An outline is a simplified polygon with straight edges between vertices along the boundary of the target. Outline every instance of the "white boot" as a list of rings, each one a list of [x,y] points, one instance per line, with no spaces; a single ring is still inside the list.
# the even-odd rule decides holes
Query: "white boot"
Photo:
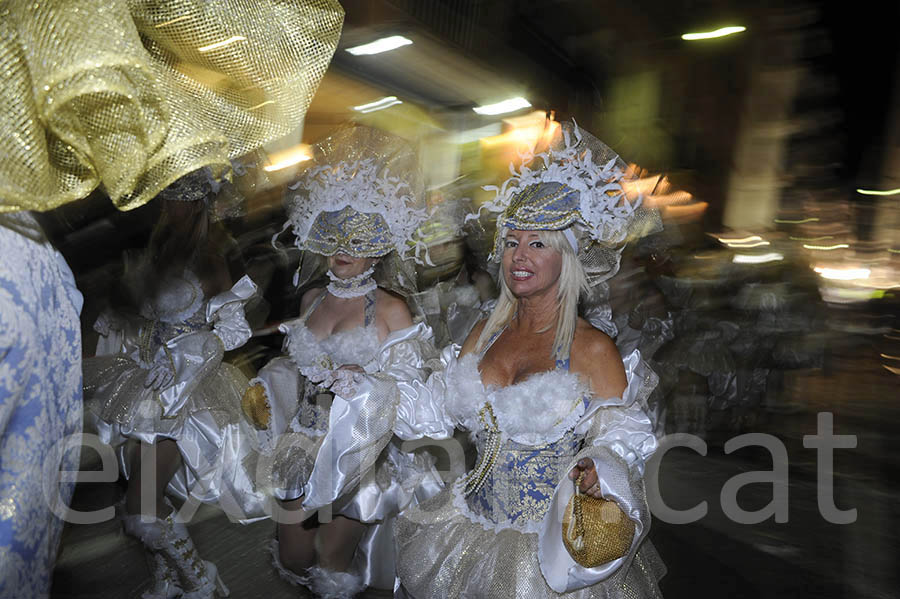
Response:
[[[181,578],[182,599],[212,599],[217,590],[221,597],[227,597],[230,593],[218,575],[216,567],[212,562],[200,560],[185,524],[174,521],[175,509],[164,519],[154,518],[147,522],[143,521],[144,517],[140,515],[127,515],[122,519],[125,532],[141,540],[148,549],[160,553]]]
[[[313,566],[309,571],[313,594],[322,599],[352,599],[366,588],[361,576],[348,572],[341,572],[325,569],[319,566]]]
[[[145,546],[145,556],[149,570],[153,579],[153,587],[141,594],[141,599],[173,599],[181,596],[183,592],[179,585],[179,576],[162,553]],[[128,526],[125,522],[125,518],[129,516],[125,510],[124,499],[115,505],[116,514],[129,535]],[[167,501],[167,505],[172,506]]]
[[[146,552],[149,569],[153,575],[154,585],[150,590],[144,592],[141,596],[142,599],[173,599],[182,596],[182,590],[179,585],[179,580],[178,573],[171,567],[163,554],[157,551],[148,550]]]

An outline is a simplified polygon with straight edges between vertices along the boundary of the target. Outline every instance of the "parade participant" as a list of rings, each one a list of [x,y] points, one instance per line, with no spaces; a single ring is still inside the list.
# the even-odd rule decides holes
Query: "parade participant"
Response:
[[[264,367],[245,398],[249,412],[265,403],[261,434],[273,444],[273,493],[294,518],[280,522],[272,549],[277,569],[287,580],[308,586],[321,597],[352,597],[367,586],[391,589],[394,581],[392,518],[412,501],[438,491],[442,484],[425,458],[401,452],[392,431],[400,398],[424,378],[426,359],[434,353],[430,328],[424,323],[414,324],[407,303],[389,288],[408,293],[414,290],[414,273],[404,261],[426,212],[421,207],[417,156],[405,141],[368,127],[354,126],[340,130],[315,146],[316,163],[295,187],[288,210],[296,244],[305,253],[296,283],[302,287],[327,265],[328,285],[307,290],[300,301],[300,318],[285,323],[287,357],[277,358]],[[315,510],[327,506],[335,518],[322,518]]]
[[[441,357],[446,369],[436,374],[404,413],[406,419],[396,432],[406,438],[447,436],[457,427],[470,431],[478,449],[478,464],[444,492],[402,514],[397,524],[399,593],[421,599],[441,597],[601,597],[606,598],[659,597],[657,582],[665,569],[646,537],[651,522],[642,479],[644,463],[658,445],[644,404],[657,379],[636,350],[622,360],[611,338],[577,316],[578,298],[588,287],[615,275],[621,250],[629,237],[653,222],[621,190],[626,167],[607,146],[566,122],[549,147],[502,185],[488,208],[500,210],[493,257],[501,262],[500,296],[490,317],[476,326],[463,345],[445,348]]]

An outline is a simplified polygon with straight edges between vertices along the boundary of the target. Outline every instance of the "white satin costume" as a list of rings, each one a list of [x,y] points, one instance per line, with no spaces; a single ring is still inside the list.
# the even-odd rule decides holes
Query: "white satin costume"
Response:
[[[128,439],[134,439],[151,444],[163,439],[175,439],[184,462],[169,484],[167,491],[183,500],[190,497],[205,503],[217,504],[231,517],[245,523],[266,517],[264,494],[256,490],[255,473],[245,465],[252,461],[257,433],[241,413],[241,398],[248,381],[238,368],[222,360],[224,352],[238,348],[250,338],[252,332],[244,316],[244,305],[257,294],[257,285],[246,275],[225,292],[206,299],[199,280],[189,269],[180,277],[169,277],[159,287],[157,294],[144,302],[137,317],[103,314],[94,327],[101,333],[96,356],[84,361],[86,407],[89,423],[95,426],[100,438],[117,450],[120,466],[126,478],[140,473],[129,473]],[[147,386],[148,374],[156,368],[166,368],[175,375],[171,383],[157,390]]]
[[[393,518],[402,510],[439,492],[443,485],[428,455],[404,452],[393,433],[398,405],[414,396],[425,380],[426,361],[434,356],[431,328],[420,322],[391,334],[380,343],[375,324],[375,290],[365,295],[365,325],[317,339],[305,324],[327,293],[323,291],[300,318],[282,325],[288,357],[276,358],[264,367],[250,384],[263,386],[271,416],[268,427],[260,432],[260,445],[270,449],[273,494],[280,500],[303,498],[303,510],[317,510],[330,505],[331,515],[340,515],[371,524],[357,548],[351,568],[366,586],[391,589],[395,579],[393,540]],[[337,371],[344,364],[357,364],[366,370],[351,379],[349,371]]]
[[[402,587],[401,595],[424,599],[447,597],[545,598],[559,597],[624,599],[661,597],[656,583],[666,570],[646,537],[651,519],[642,481],[643,465],[658,445],[646,411],[646,400],[658,378],[644,363],[636,350],[624,359],[628,385],[621,398],[592,397],[587,383],[570,371],[567,353],[557,357],[556,367],[504,388],[482,385],[478,363],[500,331],[480,354],[470,354],[458,359],[459,346],[447,346],[440,356],[445,368],[433,374],[416,402],[402,406],[403,423],[396,431],[405,438],[447,438],[455,427],[470,431],[479,453],[478,466],[437,496],[403,513],[397,522],[398,580]],[[626,555],[595,568],[583,568],[572,559],[563,545],[562,516],[575,488],[567,473],[584,457],[593,459],[604,497],[615,500],[624,513],[636,523],[634,539]]]

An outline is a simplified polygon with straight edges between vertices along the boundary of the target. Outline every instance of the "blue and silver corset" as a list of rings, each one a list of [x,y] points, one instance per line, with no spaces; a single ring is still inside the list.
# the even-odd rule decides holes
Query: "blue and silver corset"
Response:
[[[331,403],[333,395],[326,389],[306,380],[300,390],[299,407],[297,415],[297,423],[302,431],[312,436],[318,437],[327,433],[328,429]]]
[[[524,445],[505,439],[499,449],[497,460],[489,471],[480,487],[465,498],[469,513],[483,524],[502,528],[510,527],[525,532],[537,532],[543,518],[550,506],[552,497],[559,482],[566,474],[565,469],[582,446],[583,438],[570,433],[557,441],[539,446]],[[482,432],[475,438],[480,458],[486,450],[485,443],[490,441],[490,435]]]

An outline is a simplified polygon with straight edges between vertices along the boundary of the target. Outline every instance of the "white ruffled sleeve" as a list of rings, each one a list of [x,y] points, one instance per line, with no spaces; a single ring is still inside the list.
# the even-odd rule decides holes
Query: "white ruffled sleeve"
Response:
[[[417,393],[423,384],[426,358],[433,352],[431,329],[422,322],[402,330],[393,332],[384,342],[375,360],[364,368],[367,374],[359,376],[343,395],[335,395],[330,409],[328,430],[319,448],[312,471],[304,489],[303,509],[315,509],[334,502],[347,491],[355,487],[374,464],[393,436],[399,405],[403,399]]]
[[[208,323],[213,325],[213,332],[222,342],[226,351],[235,349],[245,344],[251,337],[252,331],[245,317],[244,308],[247,302],[257,294],[257,287],[250,277],[245,275],[227,291],[211,298],[206,307],[206,319]]]
[[[206,305],[206,321],[214,326],[212,332],[203,330],[183,334],[169,340],[157,351],[154,362],[169,362],[174,373],[174,382],[159,393],[164,416],[171,417],[178,413],[197,386],[203,382],[204,378],[220,364],[226,350],[234,349],[244,344],[252,334],[243,313],[243,305],[255,295],[257,287],[248,276],[244,276],[228,291],[213,297]]]
[[[621,398],[595,399],[590,403],[584,417],[576,427],[575,432],[585,434],[586,446],[567,467],[543,522],[539,543],[539,561],[545,578],[552,589],[560,593],[573,591],[608,579],[630,563],[649,530],[650,513],[645,496],[643,478],[644,464],[657,448],[657,442],[650,419],[646,412],[646,400],[658,381],[658,377],[641,358],[640,352],[635,350],[624,359],[628,384]],[[631,546],[625,555],[594,568],[585,568],[574,561],[562,542],[564,532],[562,522],[569,501],[574,493],[574,484],[568,477],[568,473],[577,462],[585,457],[593,459],[603,496],[616,502],[623,513],[635,523],[635,531]]]
[[[446,439],[452,437],[454,430],[454,423],[446,412],[447,375],[455,367],[460,347],[452,343],[442,350],[438,360],[433,360],[428,364],[433,370],[426,380],[417,380],[408,386],[400,398],[394,430],[398,437],[404,440],[413,440],[425,437],[436,439]]]

